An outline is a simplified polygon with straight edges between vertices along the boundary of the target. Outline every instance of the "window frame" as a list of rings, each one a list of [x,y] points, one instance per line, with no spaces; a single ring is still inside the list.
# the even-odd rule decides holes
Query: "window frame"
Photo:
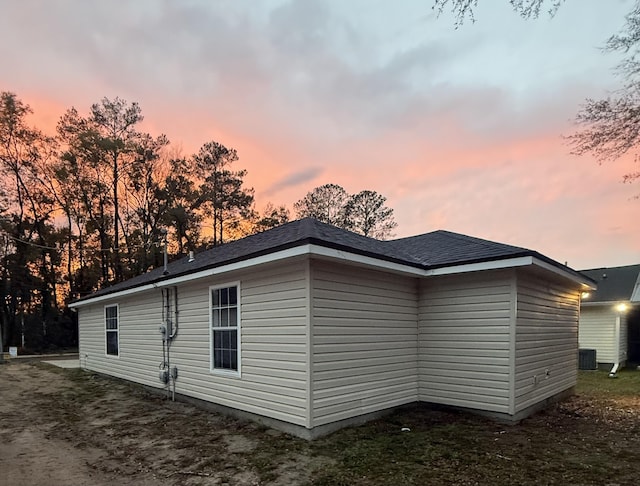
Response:
[[[241,313],[241,290],[240,281],[235,281],[210,286],[208,291],[209,297],[208,296],[209,304],[208,310],[209,318],[209,336],[210,348],[209,352],[210,362],[210,372],[214,374],[230,377],[239,378],[241,377]],[[214,311],[213,300],[213,292],[216,290],[231,288],[236,287],[236,324],[235,328],[236,332],[236,362],[237,366],[235,370],[231,369],[215,368],[214,345],[214,331],[217,329],[233,330],[233,328],[226,327],[224,328],[218,328],[214,327],[213,318]]]
[[[105,356],[109,358],[120,358],[120,319],[119,304],[114,304],[104,305],[103,316],[104,314],[104,321],[105,343]],[[116,329],[108,329],[107,324],[107,309],[115,307],[116,311]],[[108,352],[108,333],[115,333],[117,338],[117,354],[113,354]]]

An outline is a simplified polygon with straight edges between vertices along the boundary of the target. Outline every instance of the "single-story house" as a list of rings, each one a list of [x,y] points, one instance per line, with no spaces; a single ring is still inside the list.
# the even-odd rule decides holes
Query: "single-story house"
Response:
[[[582,298],[579,331],[579,345],[581,349],[594,349],[597,366],[615,371],[626,364],[636,366],[640,365],[640,264],[616,267],[583,270],[580,272],[597,283],[597,290],[583,293]]]
[[[391,241],[376,240],[307,218],[193,255],[75,301],[70,306],[78,312],[81,367],[161,389],[183,398],[204,401],[215,409],[251,418],[309,439],[350,424],[361,422],[401,405],[424,402],[470,409],[510,421],[518,421],[553,399],[568,394],[577,382],[579,295],[595,286],[587,277],[535,251],[441,230]]]

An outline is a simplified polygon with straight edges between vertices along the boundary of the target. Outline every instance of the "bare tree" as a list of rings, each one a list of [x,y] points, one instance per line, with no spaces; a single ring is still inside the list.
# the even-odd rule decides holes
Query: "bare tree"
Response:
[[[177,157],[170,160],[170,170],[164,182],[164,186],[158,189],[159,193],[157,199],[165,201],[166,211],[164,215],[164,222],[166,226],[173,229],[172,233],[174,242],[177,246],[178,255],[184,255],[187,250],[194,250],[201,245],[201,226],[203,219],[202,214],[197,210],[199,206],[199,193],[193,178],[190,174],[192,168],[188,159]]]
[[[479,0],[434,0],[433,9],[437,11],[440,16],[445,10],[450,10],[456,20],[456,26],[461,26],[467,19],[475,22],[475,11],[478,6]],[[565,0],[507,0],[515,11],[525,19],[534,18],[538,18],[544,8],[550,16],[553,16]]]
[[[254,225],[253,232],[259,232],[274,228],[288,222],[290,218],[290,214],[288,209],[284,205],[276,206],[269,202],[265,207],[262,213],[257,215]]]
[[[384,239],[391,236],[391,232],[397,225],[393,218],[393,210],[385,206],[386,198],[374,191],[364,190],[354,195],[350,195],[340,186],[336,184],[325,184],[310,191],[305,197],[293,204],[298,218],[311,217],[323,222],[367,236],[380,239]]]
[[[306,194],[304,198],[294,203],[294,209],[298,218],[311,217],[325,223],[340,227],[345,227],[344,215],[343,208],[349,199],[349,195],[345,189],[338,185],[329,183],[315,188]]]
[[[105,97],[98,103],[91,105],[91,120],[99,130],[102,147],[110,157],[112,170],[112,179],[114,228],[114,237],[113,241],[115,280],[117,282],[123,279],[120,255],[120,237],[119,230],[121,225],[119,192],[121,167],[124,158],[135,157],[136,150],[140,135],[136,130],[136,125],[144,119],[139,106],[136,102],[130,104],[119,98],[111,100]]]
[[[607,52],[619,51],[625,54],[623,61],[618,65],[618,72],[624,83],[622,88],[603,100],[587,99],[575,118],[580,130],[566,138],[573,147],[573,153],[578,155],[591,154],[601,163],[617,159],[625,155],[632,155],[637,164],[640,154],[640,62],[638,58],[640,54],[640,2],[636,2],[635,6],[625,18],[626,22],[622,30],[608,39],[605,48]],[[623,182],[633,182],[640,179],[640,170],[635,170],[623,175]]]
[[[619,33],[610,36],[604,47],[604,52],[622,52],[624,57],[617,70],[623,81],[623,87],[604,99],[587,99],[578,112],[575,119],[578,129],[575,133],[565,137],[572,148],[572,153],[579,155],[591,154],[600,163],[614,160],[626,155],[632,155],[637,163],[640,152],[640,1],[636,1],[632,9],[625,17],[625,24]],[[524,18],[537,18],[545,10],[553,17],[565,0],[508,0],[514,10]],[[456,20],[456,26],[460,26],[467,19],[475,21],[474,12],[480,0],[434,0],[433,8],[440,14],[446,10],[451,10]],[[634,170],[622,176],[625,183],[640,180],[640,170]]]
[[[59,258],[56,243],[57,236],[53,221],[56,210],[55,201],[48,186],[42,182],[42,177],[55,150],[55,145],[51,139],[27,124],[26,118],[31,112],[30,107],[22,102],[14,93],[0,92],[0,177],[3,199],[0,217],[0,231],[4,237],[3,258],[0,264],[1,281],[0,294],[0,321],[4,340],[10,344],[14,338],[17,317],[27,312],[37,313],[44,323],[56,309],[57,302],[55,297],[57,280],[53,267]]]
[[[350,197],[343,210],[345,220],[347,228],[362,235],[383,240],[393,236],[391,231],[398,226],[393,217],[393,209],[385,206],[386,198],[374,191],[364,190]]]
[[[225,230],[231,229],[249,216],[254,199],[253,188],[244,188],[243,185],[247,170],[232,171],[229,166],[238,160],[236,149],[228,148],[218,142],[210,141],[202,146],[198,153],[193,156],[193,162],[196,174],[201,179],[200,190],[200,205],[208,209],[212,220],[213,236],[213,246],[219,245],[225,242]]]

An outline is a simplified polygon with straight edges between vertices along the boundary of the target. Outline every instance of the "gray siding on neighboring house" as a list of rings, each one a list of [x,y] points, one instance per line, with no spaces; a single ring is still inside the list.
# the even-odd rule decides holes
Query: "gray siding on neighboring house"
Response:
[[[179,373],[175,392],[225,406],[304,426],[307,422],[307,365],[306,361],[308,312],[306,283],[308,267],[308,261],[300,260],[293,262],[220,275],[178,285],[178,334],[171,347],[171,365],[178,367]],[[81,352],[89,351],[91,355],[88,362],[91,369],[152,386],[161,386],[158,377],[158,366],[162,361],[161,335],[158,331],[161,319],[161,293],[157,290],[126,299],[113,300],[119,304],[121,325],[120,358],[96,361],[92,359],[97,349],[104,350],[104,323],[102,303],[80,309],[81,317]],[[210,371],[209,290],[211,286],[236,282],[240,284],[241,330],[241,377],[227,376]]]
[[[313,427],[417,401],[416,369],[417,365],[417,279],[350,266],[312,260],[312,335]]]
[[[107,302],[102,302],[79,309],[79,354],[81,366],[87,369],[152,386],[160,386],[158,379],[158,365],[162,360],[162,345],[158,329],[161,322],[161,307],[162,299],[161,292],[156,290]],[[118,304],[119,356],[106,356],[105,305]]]
[[[517,312],[515,362],[515,414],[545,399],[553,396],[575,386],[577,378],[577,356],[579,301],[579,290],[576,284],[571,285],[552,279],[548,275],[543,279],[524,270],[517,270]]]
[[[433,277],[421,281],[419,300],[419,397],[421,401],[478,409],[509,414],[510,384],[510,339],[513,320],[512,298],[515,287],[514,271],[502,271],[487,271],[461,275]]]
[[[579,338],[579,348],[596,349],[596,358],[599,363],[613,363],[617,362],[615,355],[615,328],[617,313],[615,309],[615,303],[598,306],[590,306],[582,305],[580,313]],[[628,328],[627,321],[627,317],[624,313],[621,317],[620,330],[620,351],[618,359],[622,362],[627,359],[627,348],[628,344],[627,333]]]

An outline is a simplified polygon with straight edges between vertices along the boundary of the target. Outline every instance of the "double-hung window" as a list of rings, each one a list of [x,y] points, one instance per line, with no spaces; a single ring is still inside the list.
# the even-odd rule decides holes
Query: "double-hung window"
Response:
[[[239,348],[240,322],[238,285],[231,285],[222,287],[212,287],[210,291],[211,313],[211,370],[220,371],[239,373]]]
[[[118,305],[112,305],[110,306],[105,306],[105,320],[106,342],[106,355],[119,356],[119,326]]]

